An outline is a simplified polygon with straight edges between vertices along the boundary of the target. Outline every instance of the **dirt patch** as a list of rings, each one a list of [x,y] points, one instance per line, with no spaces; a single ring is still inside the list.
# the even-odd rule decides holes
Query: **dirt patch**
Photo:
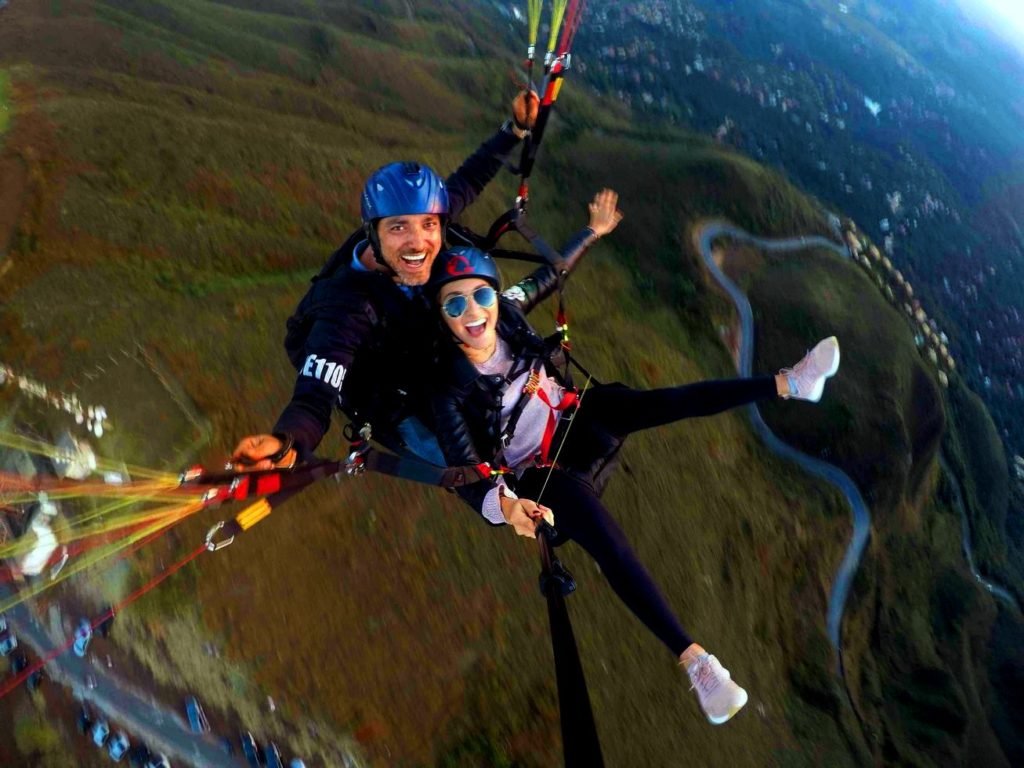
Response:
[[[0,236],[0,256],[8,252],[27,254],[35,251],[44,233],[54,231],[58,218],[59,202],[62,198],[68,166],[58,146],[55,128],[39,107],[40,101],[48,97],[33,84],[24,80],[12,79],[12,102],[17,105],[16,116],[5,139],[6,147],[0,158]],[[19,265],[32,264],[37,260],[22,260]]]
[[[0,157],[0,215],[0,258],[6,256],[16,225],[21,213],[27,182],[27,170],[24,164],[17,157]]]

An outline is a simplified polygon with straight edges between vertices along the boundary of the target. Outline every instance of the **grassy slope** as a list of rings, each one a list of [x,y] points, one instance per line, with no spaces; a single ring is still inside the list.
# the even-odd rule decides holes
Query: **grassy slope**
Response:
[[[6,71],[0,70],[0,138],[6,132],[11,118],[10,87],[10,76]]]
[[[1020,619],[1000,610],[1002,626],[996,629],[997,606],[984,595],[967,572],[960,550],[959,518],[949,501],[948,490],[937,487],[934,459],[943,434],[957,435],[956,425],[945,431],[944,402],[930,369],[914,348],[911,328],[858,267],[828,254],[765,256],[749,253],[733,260],[742,267],[737,273],[748,287],[758,323],[756,357],[765,362],[798,355],[800,346],[833,332],[841,339],[844,364],[825,401],[815,408],[774,404],[763,411],[777,433],[838,464],[856,479],[873,512],[873,538],[855,585],[854,599],[845,623],[846,661],[852,692],[877,754],[887,762],[947,764],[970,756],[987,764],[1006,764],[1003,750],[1021,749],[1012,736],[999,745],[989,723],[1016,717],[1009,695],[1014,677],[989,683],[990,668],[1011,663],[1003,644],[1022,628]],[[974,437],[961,445],[991,445]],[[967,473],[984,483],[984,473]],[[973,425],[970,416],[956,419]]]
[[[949,391],[950,411],[953,417],[945,446],[952,466],[962,480],[966,504],[970,520],[977,564],[982,573],[991,574],[996,580],[1012,582],[1021,578],[1022,573],[1013,574],[1013,566],[1007,559],[1012,546],[1007,534],[1007,520],[1011,481],[1006,456],[996,428],[980,399],[957,379]]]
[[[17,268],[2,288],[10,317],[34,322],[16,348],[26,368],[53,382],[67,381],[127,339],[140,343],[171,369],[214,431],[206,456],[212,462],[242,433],[266,427],[287,397],[292,377],[278,348],[283,319],[303,291],[306,276],[355,224],[358,187],[367,170],[398,155],[415,156],[449,170],[496,121],[504,65],[472,55],[463,38],[447,39],[447,26],[372,15],[347,3],[330,3],[318,23],[230,10],[225,3],[23,2],[0,33],[0,46],[13,60],[34,62],[17,83],[26,130],[12,132],[10,150],[31,166],[33,183],[16,241]],[[210,691],[246,691],[242,712],[255,727],[254,684],[272,691],[286,715],[315,714],[356,735],[381,764],[427,763],[448,754],[446,765],[498,764],[507,754],[523,765],[550,765],[557,751],[557,723],[544,616],[535,588],[534,550],[526,543],[487,529],[444,496],[371,477],[357,483],[318,489],[261,525],[258,532],[140,605],[141,623],[152,631],[172,611],[187,623],[196,604],[209,631],[241,665]],[[730,415],[636,438],[607,499],[692,631],[722,656],[755,695],[751,711],[725,731],[705,727],[664,653],[619,606],[581,551],[564,553],[583,585],[572,606],[609,765],[677,765],[681,755],[700,755],[712,764],[841,764],[852,760],[837,720],[823,620],[827,589],[847,535],[846,511],[833,495],[765,454],[739,417]],[[571,297],[577,344],[601,376],[646,386],[730,374],[729,359],[712,331],[723,301],[708,291],[685,232],[689,223],[711,213],[766,233],[822,231],[815,210],[776,175],[697,138],[673,133],[636,135],[615,109],[568,92],[535,180],[535,221],[559,237],[579,225],[586,196],[605,183],[620,189],[628,220],[573,281]],[[854,430],[885,457],[886,443],[871,439],[895,421],[914,434],[898,401],[876,422],[853,424],[837,403],[826,407],[831,428]],[[809,330],[779,322],[779,362],[797,356]],[[502,209],[512,186],[506,176],[504,190],[481,201],[470,218],[482,224]],[[163,644],[187,658],[189,636],[167,632]],[[876,594],[888,577],[875,567],[864,590]],[[870,620],[862,616],[854,632],[863,648]],[[206,519],[182,533],[182,542],[200,535]],[[267,2],[269,11],[312,7]],[[831,304],[805,310],[831,316]],[[918,384],[900,381],[905,397]]]

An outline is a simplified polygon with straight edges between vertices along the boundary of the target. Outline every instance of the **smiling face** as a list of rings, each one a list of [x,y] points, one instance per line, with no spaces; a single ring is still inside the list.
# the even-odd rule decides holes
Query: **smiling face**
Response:
[[[439,291],[438,298],[439,311],[446,325],[455,337],[461,342],[463,350],[471,359],[476,360],[484,355],[483,360],[493,352],[496,341],[496,328],[498,316],[498,303],[496,299],[489,308],[480,306],[473,297],[473,292],[482,287],[491,287],[488,282],[480,278],[466,278],[445,284]],[[463,296],[467,301],[466,311],[458,317],[450,317],[443,309],[445,302],[453,296]]]
[[[395,272],[395,281],[402,285],[419,286],[427,283],[433,262],[442,247],[442,219],[436,214],[410,214],[381,218],[377,224],[377,229],[383,261]]]

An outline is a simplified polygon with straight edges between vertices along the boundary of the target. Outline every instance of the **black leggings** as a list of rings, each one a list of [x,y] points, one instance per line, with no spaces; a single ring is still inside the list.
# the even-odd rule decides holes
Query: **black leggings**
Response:
[[[546,469],[529,469],[521,478],[517,490],[521,497],[535,500],[548,477],[540,502],[555,511],[556,546],[573,539],[593,557],[615,592],[631,611],[678,657],[693,642],[670,608],[651,576],[631,548],[623,532],[587,481],[559,469],[549,474]],[[587,391],[575,419],[583,419],[619,438],[640,430],[688,418],[715,414],[734,407],[778,396],[773,376],[759,378],[701,382],[673,388],[644,391],[617,385],[598,386]],[[580,425],[576,423],[569,435],[569,441]],[[585,428],[578,433],[582,436],[591,432]]]

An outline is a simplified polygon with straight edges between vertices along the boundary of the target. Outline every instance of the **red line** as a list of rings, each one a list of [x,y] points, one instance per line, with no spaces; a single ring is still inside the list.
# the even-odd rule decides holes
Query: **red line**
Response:
[[[94,632],[97,627],[115,614],[169,577],[206,551],[205,542],[177,562],[173,564],[120,602],[106,611],[91,622],[91,628]],[[0,698],[4,697],[22,683],[37,670],[69,649],[74,643],[75,636],[73,632],[71,637],[62,645],[51,651],[38,661],[30,665],[23,671],[0,686]],[[140,543],[146,543],[147,539]]]
[[[96,547],[133,534],[146,527],[152,526],[155,520],[148,520],[118,531],[96,534],[73,543],[67,546],[69,558],[76,556]],[[123,559],[168,531],[180,520],[168,526],[145,537],[121,552],[104,561],[104,565],[111,564]],[[14,581],[13,573],[9,572],[0,576],[0,584]],[[53,554],[47,564],[49,566],[56,562],[61,555],[58,551]]]

